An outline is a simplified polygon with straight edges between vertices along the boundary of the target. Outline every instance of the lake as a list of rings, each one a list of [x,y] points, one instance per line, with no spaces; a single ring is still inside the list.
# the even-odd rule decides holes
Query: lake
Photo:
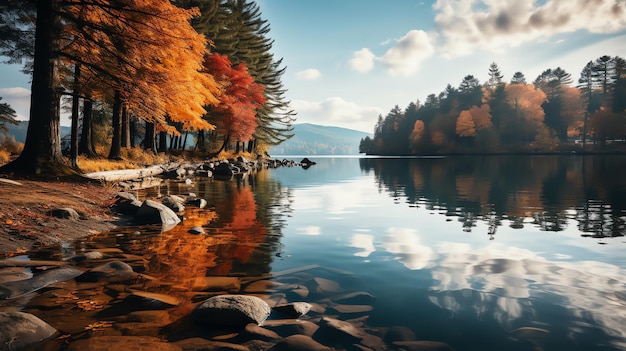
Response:
[[[288,273],[321,277],[336,284],[344,292],[364,292],[375,297],[367,310],[349,311],[328,303],[326,313],[373,330],[401,326],[415,333],[415,339],[442,342],[457,350],[624,350],[626,341],[626,156],[485,156],[414,158],[342,157],[307,157],[318,163],[310,168],[288,167],[265,170],[231,181],[196,179],[190,184],[171,180],[156,188],[136,191],[141,199],[162,194],[194,194],[209,201],[205,209],[187,208],[184,222],[165,234],[152,227],[122,228],[30,255],[27,259],[63,259],[94,249],[116,248],[128,259],[142,260],[141,270],[157,282],[142,286],[150,291],[188,294],[188,282],[204,276],[263,277],[279,280]],[[58,328],[79,329],[84,323],[105,318],[93,314],[69,323],[67,317],[85,313],[86,309],[45,309],[32,297],[14,302]],[[113,305],[107,289],[123,289],[109,286],[93,294]],[[194,235],[187,233],[190,226],[202,226],[208,234]],[[302,300],[322,304],[326,296],[312,294]],[[171,340],[183,339],[180,329],[164,333]],[[178,314],[189,313],[189,305],[176,309]]]

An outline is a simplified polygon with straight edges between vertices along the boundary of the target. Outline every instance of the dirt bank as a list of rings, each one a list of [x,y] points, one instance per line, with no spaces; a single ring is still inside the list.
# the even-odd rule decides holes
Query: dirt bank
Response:
[[[119,190],[111,186],[102,186],[97,184],[61,181],[43,181],[15,179],[19,185],[5,179],[0,179],[0,257],[12,255],[39,247],[53,245],[66,240],[70,240],[114,228],[117,220],[110,210],[110,206],[113,202],[115,195]],[[77,220],[55,218],[48,215],[48,211],[69,206],[83,215],[83,219]]]

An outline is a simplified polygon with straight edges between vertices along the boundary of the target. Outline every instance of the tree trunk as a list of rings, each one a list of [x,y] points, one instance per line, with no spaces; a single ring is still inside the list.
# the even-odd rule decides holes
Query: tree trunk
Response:
[[[159,142],[158,151],[161,152],[167,152],[167,133],[164,131],[159,133]]]
[[[89,97],[83,98],[83,118],[81,131],[81,135],[78,147],[78,153],[81,155],[85,155],[90,158],[97,157],[93,141],[92,120],[92,113],[93,101]]]
[[[129,122],[130,117],[128,113],[127,107],[125,105],[122,107],[121,120],[121,147],[128,149],[131,147],[130,134],[130,120]]]
[[[185,132],[184,141],[183,139],[181,150],[185,151],[185,147],[187,143],[188,133],[188,131]]]
[[[146,129],[144,141],[144,149],[152,152],[156,154],[155,135],[155,127],[154,123],[148,122],[146,122],[146,124],[145,129]]]
[[[58,64],[59,37],[61,29],[57,6],[57,0],[36,1],[37,20],[35,36],[35,41],[29,122],[23,151],[17,159],[1,168],[0,171],[19,172],[38,175],[54,175],[62,173],[75,173],[64,163],[61,151],[60,132],[60,99],[57,72]]]
[[[205,140],[205,134],[204,130],[199,130],[197,136],[196,149],[203,151],[206,149]]]
[[[136,136],[137,134],[136,117],[132,116],[129,119],[129,129],[130,147],[132,148],[136,146],[135,143]]]
[[[72,168],[78,169],[78,165],[77,161],[78,155],[78,132],[79,110],[79,104],[80,100],[79,95],[80,64],[75,64],[74,71],[74,83],[72,100],[71,119],[71,126],[70,149],[70,164]]]
[[[120,93],[117,89],[114,94],[114,99],[112,115],[112,121],[113,133],[111,147],[108,159],[121,160],[121,108],[122,106]]]

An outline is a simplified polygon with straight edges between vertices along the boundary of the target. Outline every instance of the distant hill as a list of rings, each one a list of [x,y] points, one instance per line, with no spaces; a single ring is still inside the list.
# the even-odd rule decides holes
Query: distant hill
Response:
[[[294,136],[290,139],[277,146],[272,147],[268,152],[271,156],[282,155],[355,155],[359,154],[358,149],[360,140],[366,136],[372,137],[372,134],[345,128],[302,123],[294,125]],[[16,125],[6,124],[10,134],[14,136],[15,141],[24,143],[28,126],[28,121],[21,121]],[[70,128],[65,126],[61,126],[61,135],[65,136],[70,134]]]
[[[8,134],[13,135],[16,141],[21,143],[25,142],[28,125],[28,121],[21,121],[16,125],[10,124],[8,123],[4,125],[8,128]],[[61,135],[62,137],[70,134],[71,128],[66,126],[61,126]]]
[[[277,146],[272,147],[268,152],[271,156],[282,155],[354,155],[359,154],[359,144],[361,139],[367,136],[372,137],[372,134],[350,129],[338,127],[317,125],[308,123],[294,124],[294,136],[290,139]]]

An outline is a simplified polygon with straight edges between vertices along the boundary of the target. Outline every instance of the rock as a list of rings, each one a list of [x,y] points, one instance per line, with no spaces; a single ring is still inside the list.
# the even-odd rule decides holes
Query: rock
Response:
[[[310,337],[305,335],[293,335],[284,339],[274,346],[271,350],[282,351],[329,351],[332,349],[314,340]]]
[[[5,299],[10,299],[15,298],[30,292],[38,290],[52,284],[72,279],[82,274],[82,271],[74,267],[67,266],[47,270],[34,276],[29,279],[16,281],[0,284],[0,300]]]
[[[74,220],[77,221],[81,219],[80,215],[77,211],[72,208],[66,207],[68,208],[62,208],[51,210],[47,212],[47,215],[52,216],[57,218]]]
[[[68,261],[75,262],[81,262],[87,260],[99,260],[103,258],[104,256],[102,252],[96,251],[91,251],[78,255],[74,256],[68,259]]]
[[[179,212],[184,212],[185,208],[184,204],[185,200],[182,198],[178,196],[174,195],[167,195],[161,199],[161,203],[169,208],[173,211],[178,213]]]
[[[162,204],[152,200],[145,200],[137,212],[135,219],[141,224],[162,224],[164,232],[174,227],[181,221],[174,211]]]
[[[124,214],[135,215],[142,204],[134,194],[126,192],[119,192],[116,196],[116,201],[114,205],[115,210],[120,213]]]
[[[24,280],[32,278],[33,276],[32,272],[22,267],[10,267],[6,268],[0,269],[0,284],[16,281]]]
[[[333,301],[344,304],[350,304],[365,305],[373,303],[375,300],[374,296],[366,292],[355,292],[339,296],[333,298]]]
[[[253,323],[249,323],[251,324],[247,324],[243,333],[246,338],[250,339],[254,339],[266,341],[274,341],[280,339],[280,336],[275,332],[265,328],[261,327]]]
[[[304,302],[295,302],[293,303],[284,304],[273,307],[273,310],[284,314],[293,317],[297,318],[309,312],[311,308],[311,304]]]
[[[131,295],[127,297],[127,300],[131,302],[135,305],[139,305],[145,309],[166,309],[175,306],[179,305],[181,303],[181,299],[170,295],[149,292],[143,291],[131,290]]]
[[[191,234],[205,234],[205,232],[203,228],[199,226],[195,226],[191,228],[187,231]]]
[[[312,336],[316,333],[319,328],[318,325],[310,321],[295,319],[289,319],[287,320],[268,320],[264,322],[263,326],[268,329],[274,331],[283,337],[299,334],[303,335]]]
[[[188,199],[185,203],[186,205],[200,208],[202,209],[206,207],[207,206],[207,202],[205,199],[199,198],[195,198],[193,199]]]
[[[336,304],[332,304],[329,308],[334,311],[341,314],[347,314],[362,313],[369,312],[373,310],[373,307],[369,305],[352,305]]]
[[[300,162],[300,164],[304,166],[309,166],[317,164],[314,162],[305,157]]]
[[[327,279],[317,277],[307,282],[306,285],[309,289],[309,290],[321,295],[326,295],[341,292],[342,290],[338,283]]]
[[[416,336],[414,332],[410,329],[406,327],[402,326],[393,326],[386,332],[383,339],[386,343],[391,344],[397,341],[414,341]]]
[[[93,336],[87,339],[74,340],[68,345],[67,351],[85,351],[83,350],[96,351],[124,350],[135,351],[180,351],[184,350],[180,346],[170,343],[165,342],[156,337],[148,336]]]
[[[195,338],[184,339],[176,342],[174,344],[186,351],[242,351],[251,351],[251,349],[245,346],[230,343],[219,341],[213,341],[201,338]]]
[[[124,262],[120,261],[112,261],[96,267],[75,278],[77,282],[95,282],[104,279],[110,282],[117,282],[126,281],[135,278],[138,274],[133,270],[131,266]]]
[[[32,314],[21,312],[0,312],[0,345],[2,345],[2,350],[32,350],[38,344],[56,334],[57,330],[48,324]]]
[[[238,171],[234,166],[233,166],[228,163],[224,162],[223,162],[215,166],[213,173],[217,177],[230,177],[239,172]]]
[[[269,305],[264,301],[258,297],[243,295],[219,295],[208,299],[204,302],[195,308],[192,314],[193,319],[201,323],[205,323],[234,326],[244,326],[250,323],[262,324],[267,318],[271,311]]]
[[[198,277],[193,280],[192,290],[197,291],[221,291],[238,292],[240,289],[240,282],[239,278],[233,277]]]
[[[433,341],[397,341],[392,343],[393,345],[404,350],[409,351],[454,351],[454,349],[446,343]]]
[[[333,340],[343,340],[349,342],[357,342],[357,343],[365,337],[366,333],[362,330],[356,327],[351,323],[328,317],[323,317],[320,324],[322,324],[320,328],[324,327],[323,333]]]

